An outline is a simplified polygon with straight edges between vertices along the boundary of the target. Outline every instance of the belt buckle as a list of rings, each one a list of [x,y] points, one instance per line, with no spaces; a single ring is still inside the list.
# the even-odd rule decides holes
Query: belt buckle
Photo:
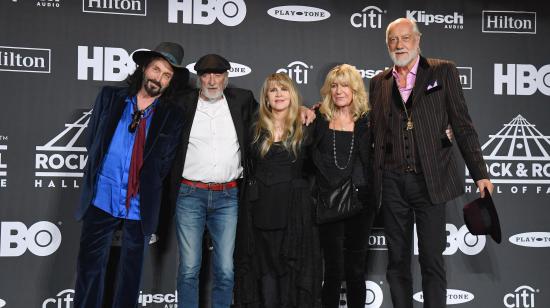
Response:
[[[409,165],[405,168],[404,172],[405,170],[405,173],[413,173],[415,172],[414,168],[413,168]]]

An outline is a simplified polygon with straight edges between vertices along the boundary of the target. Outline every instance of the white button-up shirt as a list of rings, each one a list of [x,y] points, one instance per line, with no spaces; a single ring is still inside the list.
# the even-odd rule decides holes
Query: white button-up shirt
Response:
[[[240,148],[235,128],[225,95],[220,100],[213,102],[204,100],[199,96],[196,113],[193,119],[182,177],[189,180],[210,183],[223,183],[232,181],[242,177],[241,155]]]

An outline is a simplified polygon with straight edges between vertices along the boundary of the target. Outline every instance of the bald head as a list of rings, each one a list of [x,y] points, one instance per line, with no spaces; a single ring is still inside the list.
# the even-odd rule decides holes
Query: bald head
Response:
[[[418,28],[416,21],[406,18],[398,18],[390,23],[387,27],[386,32],[386,43],[387,45],[388,41],[389,34],[392,28],[399,25],[407,25],[411,27],[411,31],[417,35],[419,37],[422,35]]]

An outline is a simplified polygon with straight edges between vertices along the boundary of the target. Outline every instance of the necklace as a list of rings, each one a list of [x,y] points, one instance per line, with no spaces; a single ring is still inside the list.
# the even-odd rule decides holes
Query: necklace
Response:
[[[336,139],[335,135],[336,135],[335,131],[337,130],[333,129],[333,156],[335,165],[338,169],[343,170],[347,169],[348,166],[351,160],[352,155],[354,146],[354,133],[352,130],[352,136],[350,148],[348,158],[345,166],[343,167],[341,167],[338,163],[336,155]]]

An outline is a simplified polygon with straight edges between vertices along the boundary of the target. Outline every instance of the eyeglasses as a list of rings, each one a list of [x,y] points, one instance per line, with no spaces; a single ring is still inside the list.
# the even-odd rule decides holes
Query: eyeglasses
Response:
[[[137,110],[133,112],[132,116],[132,120],[128,128],[128,130],[130,133],[134,133],[139,125],[141,119],[145,111],[146,110]]]

